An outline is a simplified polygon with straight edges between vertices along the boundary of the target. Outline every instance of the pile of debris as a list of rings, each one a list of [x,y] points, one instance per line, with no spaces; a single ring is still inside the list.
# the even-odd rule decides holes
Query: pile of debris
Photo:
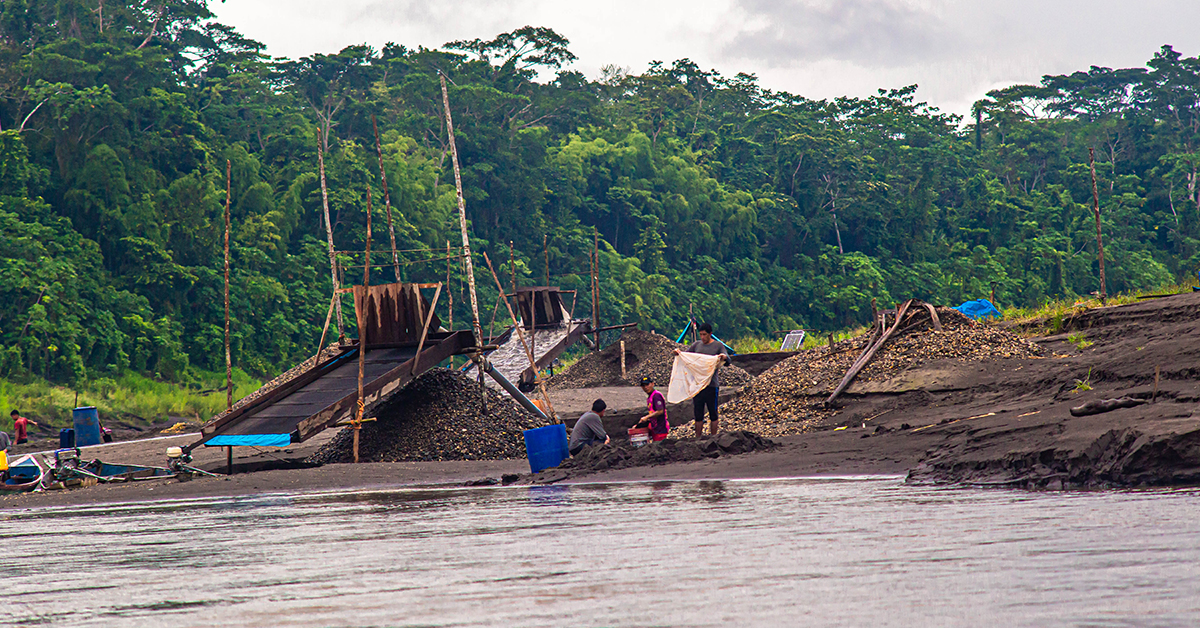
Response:
[[[777,446],[774,442],[749,431],[730,431],[709,438],[684,440],[669,438],[634,449],[629,443],[603,445],[586,448],[579,454],[562,463],[556,470],[572,476],[615,469],[700,460],[728,455],[733,455],[768,449]],[[553,470],[546,474],[555,474]]]
[[[771,437],[808,431],[837,412],[822,405],[873,339],[873,333],[802,352],[781,362],[758,377],[737,398],[721,408],[722,429],[747,429]],[[937,331],[928,310],[918,307],[912,309],[895,335],[883,345],[854,379],[858,382],[885,381],[904,371],[935,360],[948,359],[966,362],[1000,358],[1029,358],[1041,355],[1042,348],[998,327],[975,322],[951,308],[935,308],[942,330]],[[681,425],[671,434],[682,436],[692,429],[691,425]]]
[[[636,385],[642,377],[649,376],[665,391],[669,382],[674,358],[674,349],[686,347],[663,336],[633,328],[624,331],[619,340],[601,351],[588,354],[564,371],[550,379],[548,386],[552,389],[579,389],[612,386]],[[726,364],[720,370],[720,386],[742,386],[754,379],[741,368]],[[625,350],[626,378],[621,378],[620,355],[622,340]]]
[[[379,404],[371,414],[377,421],[363,423],[360,435],[360,461],[377,462],[512,459],[526,457],[523,431],[544,426],[545,422],[526,411],[505,395],[479,384],[467,376],[454,370],[435,368],[423,374]],[[320,464],[353,461],[352,430],[348,428],[340,432],[307,461]]]

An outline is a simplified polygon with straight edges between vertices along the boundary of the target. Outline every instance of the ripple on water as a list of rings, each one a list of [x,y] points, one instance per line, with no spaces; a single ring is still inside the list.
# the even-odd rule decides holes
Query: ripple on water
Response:
[[[706,626],[729,625],[1138,625],[1179,626],[1200,624],[1200,493],[1194,490],[1067,493],[984,491],[906,486],[897,477],[756,482],[670,482],[517,488],[409,490],[293,495],[45,509],[6,513],[0,537],[5,553],[0,623],[19,625],[92,626],[228,625],[329,626],[505,624],[555,627],[566,624]]]

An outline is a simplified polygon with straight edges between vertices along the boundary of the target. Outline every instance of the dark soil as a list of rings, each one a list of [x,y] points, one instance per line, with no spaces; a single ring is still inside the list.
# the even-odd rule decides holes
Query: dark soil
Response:
[[[625,442],[618,442],[586,448],[580,454],[565,461],[557,467],[526,478],[528,482],[541,484],[561,481],[603,471],[695,461],[768,450],[778,444],[747,431],[732,431],[701,439],[676,439],[670,438],[635,448]]]
[[[545,426],[542,421],[526,411],[509,398],[454,370],[437,368],[423,374],[389,398],[381,402],[373,413],[377,421],[364,423],[360,435],[360,461],[375,462],[474,460],[496,460],[525,457],[523,430]],[[314,463],[352,462],[353,431],[347,427],[308,460]]]

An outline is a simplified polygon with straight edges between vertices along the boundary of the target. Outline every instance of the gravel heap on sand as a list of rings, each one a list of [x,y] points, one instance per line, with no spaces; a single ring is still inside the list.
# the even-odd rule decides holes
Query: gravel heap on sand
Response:
[[[550,379],[548,386],[552,389],[577,389],[613,386],[636,385],[642,377],[649,376],[665,391],[669,383],[674,358],[673,349],[685,347],[661,335],[632,328],[624,331],[619,340],[601,351],[587,354],[565,371]],[[741,386],[751,381],[752,377],[741,368],[730,365],[721,366],[720,380],[721,386]],[[626,378],[622,380],[620,370],[620,341],[624,341],[626,354]]]
[[[380,404],[371,414],[377,421],[363,423],[360,436],[360,460],[373,462],[468,460],[492,460],[526,457],[523,431],[546,425],[540,419],[528,413],[508,397],[486,387],[487,409],[485,414],[482,389],[476,381],[454,370],[437,368],[423,374]],[[316,463],[352,462],[352,430],[346,428],[307,461]]]
[[[747,429],[771,437],[804,432],[836,413],[821,406],[871,339],[868,335],[803,352],[781,362],[755,379],[738,398],[721,407],[721,429]],[[935,360],[950,359],[966,362],[1003,358],[1028,358],[1042,354],[1040,347],[998,327],[974,322],[956,310],[945,308],[936,309],[944,331],[934,331],[927,310],[918,307],[899,332],[878,350],[871,362],[857,375],[856,382],[885,381],[907,369]],[[672,437],[691,433],[692,425],[682,423],[672,431]]]
[[[597,472],[606,470],[700,460],[707,458],[715,458],[725,455],[734,455],[774,447],[776,443],[751,432],[743,431],[732,431],[701,439],[668,439],[651,443],[639,448],[633,448],[628,443],[603,445],[586,448],[578,455],[563,462],[557,469],[569,472]]]

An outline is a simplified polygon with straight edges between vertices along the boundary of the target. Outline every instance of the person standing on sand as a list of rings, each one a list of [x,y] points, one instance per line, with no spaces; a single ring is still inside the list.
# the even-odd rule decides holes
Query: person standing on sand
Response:
[[[678,355],[684,351],[713,356],[721,356],[721,360],[718,364],[708,385],[694,396],[694,426],[696,439],[703,436],[703,426],[706,406],[708,407],[709,423],[709,435],[716,435],[718,431],[718,396],[719,376],[721,365],[729,361],[727,349],[723,343],[714,339],[712,326],[707,322],[698,327],[698,340],[694,342],[685,350],[675,349],[674,353]]]
[[[640,381],[640,386],[647,395],[647,407],[648,413],[641,418],[635,427],[639,428],[648,427],[653,441],[660,441],[666,438],[670,430],[666,409],[666,400],[663,394],[655,389],[655,383],[651,377],[643,377]]]
[[[610,440],[603,427],[602,418],[607,406],[603,399],[596,399],[592,405],[592,410],[584,413],[578,420],[573,428],[570,438],[568,450],[571,456],[578,455],[585,447],[597,444],[608,444]]]
[[[18,411],[14,409],[11,413],[14,425],[14,429],[16,440],[16,444],[23,444],[27,442],[27,425],[39,426],[39,424],[20,415]]]

